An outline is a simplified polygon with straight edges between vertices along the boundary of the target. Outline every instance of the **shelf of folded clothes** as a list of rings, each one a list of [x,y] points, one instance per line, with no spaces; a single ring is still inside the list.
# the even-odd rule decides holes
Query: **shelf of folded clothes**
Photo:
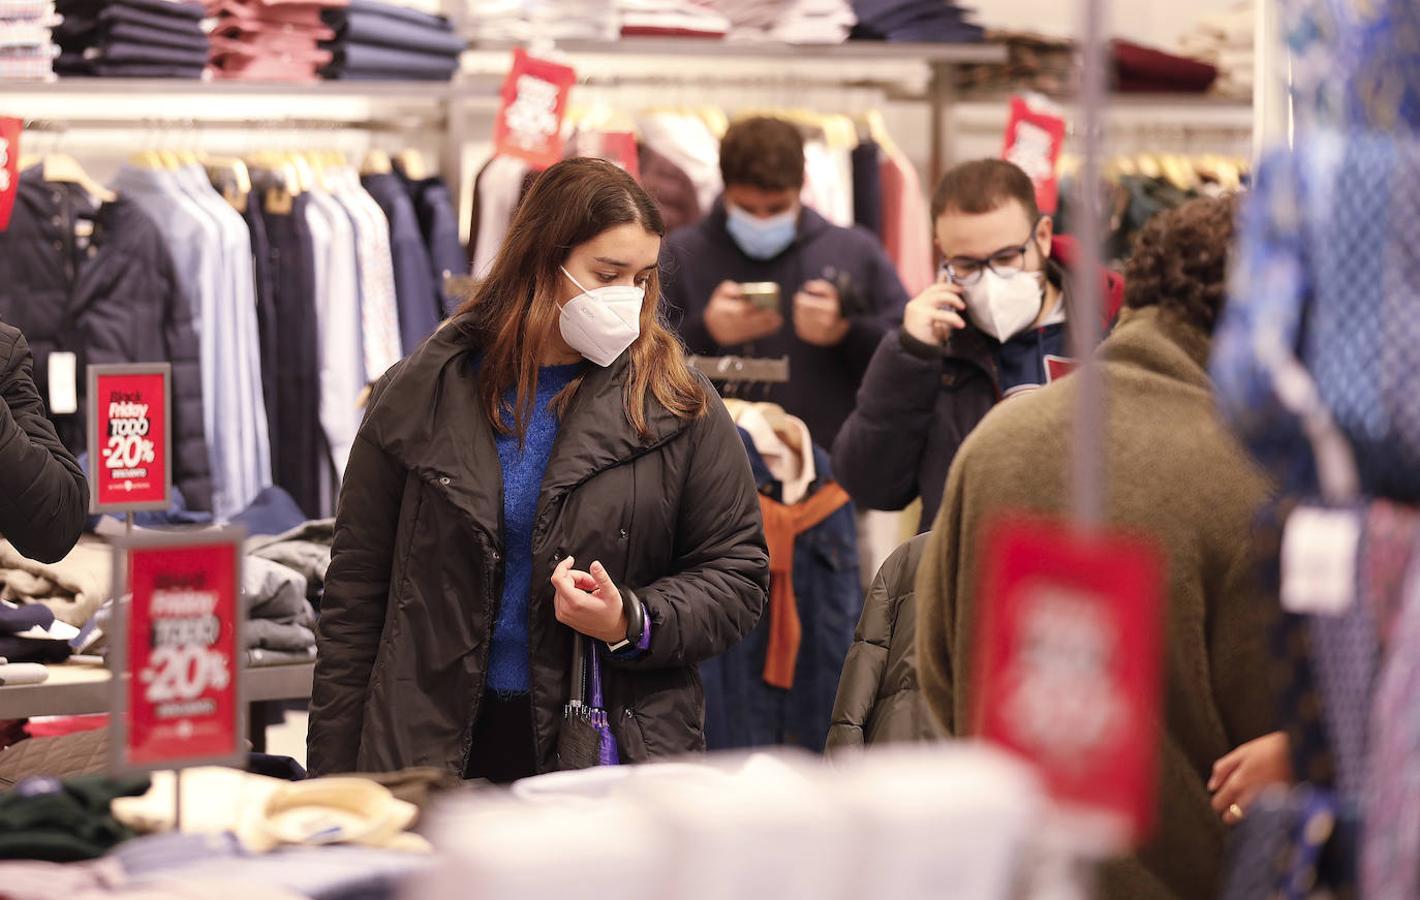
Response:
[[[930,43],[963,44],[980,43],[985,40],[985,29],[971,20],[974,11],[943,0],[851,0],[857,22],[850,34],[850,41],[881,41],[893,44],[915,44]]]
[[[1123,125],[1159,124],[1177,128],[1251,130],[1253,123],[1252,102],[1211,94],[1181,93],[1111,93],[1107,99],[1105,114],[1112,123]],[[964,91],[957,94],[954,114],[959,125],[980,119],[999,129],[1008,113],[1008,101],[1018,91],[1004,90]],[[1042,94],[1063,107],[1067,121],[1078,116],[1078,101],[1069,94]]]
[[[336,35],[321,19],[323,7],[312,3],[272,3],[265,0],[208,0],[206,8],[213,21],[211,32],[213,77],[220,80],[308,83],[319,80],[319,69],[331,61],[331,53],[321,48],[321,42],[333,39]]]
[[[409,80],[294,83],[231,80],[213,81],[170,79],[103,78],[96,77],[67,78],[45,83],[6,83],[4,93],[7,99],[34,96],[71,96],[124,94],[159,102],[168,97],[200,95],[315,98],[344,97],[397,100],[403,103],[420,102],[434,103],[455,99],[483,99],[496,98],[498,82],[490,79],[461,78],[448,84]],[[183,118],[202,120],[204,111],[184,108]],[[229,112],[220,106],[206,110],[214,117],[221,118]],[[45,113],[45,118],[63,118],[62,110]]]
[[[444,17],[374,0],[350,0],[348,5],[324,10],[320,16],[335,36],[320,45],[333,56],[321,71],[326,79],[354,81],[402,80],[447,82],[453,79],[459,68],[461,55],[467,47],[467,41],[455,34],[451,23]]]
[[[54,80],[53,62],[60,52],[53,39],[52,29],[62,21],[50,0],[6,0],[0,3],[0,82],[26,81],[43,82]]]
[[[83,76],[109,78],[201,79],[210,51],[208,38],[201,24],[205,12],[201,3],[166,0],[59,0],[56,7],[64,20],[53,32],[60,51],[54,70],[61,76]]]
[[[637,37],[614,41],[570,40],[555,42],[556,49],[565,53],[593,55],[703,57],[757,60],[823,62],[843,60],[959,64],[1003,62],[1007,56],[1004,48],[988,44],[962,45],[930,43],[922,44],[886,44],[878,42],[847,42],[840,44],[795,44],[776,42],[747,42]],[[482,52],[509,51],[521,45],[503,41],[476,41],[470,49]]]
[[[111,672],[102,664],[69,663],[44,666],[46,678],[43,682],[0,685],[0,720],[45,716],[87,715],[108,712],[112,707]],[[315,663],[308,661],[294,664],[255,666],[250,661],[242,676],[244,699],[249,702],[306,699],[310,696]],[[247,651],[262,654],[255,658],[260,660],[273,654],[269,652]]]

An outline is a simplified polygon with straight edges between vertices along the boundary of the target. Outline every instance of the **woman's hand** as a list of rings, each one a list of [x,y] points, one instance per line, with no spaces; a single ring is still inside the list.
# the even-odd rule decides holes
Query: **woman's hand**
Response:
[[[590,573],[573,570],[574,560],[570,555],[558,565],[550,580],[555,590],[555,614],[558,621],[578,632],[610,644],[621,642],[626,638],[627,622],[621,596],[604,567],[598,562],[593,562]]]
[[[1243,745],[1216,762],[1207,788],[1214,793],[1212,806],[1227,824],[1237,824],[1257,797],[1269,786],[1289,783],[1292,779],[1289,738],[1282,732],[1274,732]]]

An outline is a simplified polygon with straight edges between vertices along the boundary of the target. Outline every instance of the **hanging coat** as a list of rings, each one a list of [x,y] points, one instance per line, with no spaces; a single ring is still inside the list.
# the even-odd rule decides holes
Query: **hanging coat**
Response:
[[[800,632],[791,688],[785,689],[766,682],[766,662],[771,652],[773,621],[767,614],[743,642],[700,667],[706,690],[708,747],[713,751],[788,744],[822,753],[827,738],[837,687],[863,601],[859,572],[855,514],[851,504],[844,504],[820,524],[798,536],[794,543],[792,570]],[[760,491],[777,498],[779,487],[745,431],[739,431]],[[810,489],[810,496],[833,482],[827,455],[820,447],[813,447],[818,478]]]

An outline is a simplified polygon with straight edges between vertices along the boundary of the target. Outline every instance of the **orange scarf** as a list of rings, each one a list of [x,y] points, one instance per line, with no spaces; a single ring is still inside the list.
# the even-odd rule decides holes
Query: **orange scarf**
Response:
[[[759,498],[768,548],[771,578],[769,600],[770,630],[763,678],[769,685],[787,690],[793,687],[802,629],[793,582],[795,540],[798,536],[816,527],[849,502],[849,495],[836,483],[830,482],[810,497],[791,507],[760,494]]]

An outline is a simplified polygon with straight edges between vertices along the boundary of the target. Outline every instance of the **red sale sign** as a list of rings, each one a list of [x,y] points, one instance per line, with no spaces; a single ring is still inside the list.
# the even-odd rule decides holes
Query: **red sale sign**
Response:
[[[120,512],[169,508],[171,494],[170,367],[167,363],[150,365],[90,366],[88,372],[90,485],[93,512]]]
[[[240,592],[243,533],[237,528],[178,535],[146,535],[117,541],[115,571],[119,573],[115,596],[132,595],[117,611],[116,645],[110,662],[114,670],[116,738],[113,744],[115,769],[144,770],[211,764],[239,764],[245,749],[244,716],[240,684],[243,618]]]
[[[1058,807],[1076,825],[1077,838],[1115,852],[1146,837],[1152,825],[1161,689],[1160,653],[1164,559],[1150,541],[1106,531],[1080,531],[1065,523],[1030,517],[1000,521],[988,531],[980,585],[982,612],[976,640],[976,721],[979,734],[1037,765]]]
[[[0,231],[5,231],[8,227],[19,185],[19,165],[20,151],[19,144],[23,123],[21,119],[10,117],[0,117]]]
[[[1016,96],[1010,100],[1010,114],[1005,134],[1002,158],[1017,165],[1030,176],[1035,186],[1038,206],[1042,213],[1052,213],[1057,209],[1058,197],[1057,166],[1066,133],[1066,123],[1053,104],[1043,98],[1027,98]]]
[[[567,66],[531,57],[522,48],[514,51],[513,65],[501,89],[502,103],[495,123],[494,134],[495,153],[523,159],[536,168],[545,168],[561,160],[564,147],[561,130],[571,89],[576,80],[575,71]]]

